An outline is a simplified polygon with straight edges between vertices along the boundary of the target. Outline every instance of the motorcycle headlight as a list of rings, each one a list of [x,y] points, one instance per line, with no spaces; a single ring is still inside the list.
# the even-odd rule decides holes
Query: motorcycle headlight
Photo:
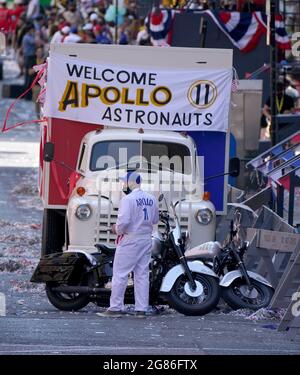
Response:
[[[209,225],[213,218],[213,213],[210,209],[206,208],[207,209],[200,209],[197,211],[196,212],[195,217],[198,223],[205,225]]]
[[[82,204],[77,207],[75,214],[78,219],[83,220],[88,220],[91,215],[92,211],[90,205],[86,204]]]

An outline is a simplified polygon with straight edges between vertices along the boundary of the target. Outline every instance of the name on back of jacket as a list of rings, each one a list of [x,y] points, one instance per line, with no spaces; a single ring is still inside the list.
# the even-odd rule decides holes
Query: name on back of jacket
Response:
[[[141,206],[151,206],[149,207],[153,206],[153,202],[154,203],[152,199],[150,198],[138,198],[140,199],[136,199],[136,203],[138,207]]]

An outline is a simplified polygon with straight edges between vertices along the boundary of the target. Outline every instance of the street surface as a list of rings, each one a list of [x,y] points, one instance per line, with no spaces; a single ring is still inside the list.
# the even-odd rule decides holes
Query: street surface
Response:
[[[72,313],[59,311],[49,304],[42,285],[32,284],[28,281],[38,261],[40,252],[42,205],[38,197],[37,187],[39,126],[33,123],[0,135],[0,293],[4,293],[6,300],[6,316],[0,316],[0,354],[153,354],[157,355],[166,354],[300,354],[300,336],[293,342],[288,340],[285,333],[280,333],[276,331],[282,311],[275,314],[267,311],[262,311],[255,314],[249,311],[240,311],[234,312],[224,305],[220,305],[218,310],[203,317],[186,317],[169,309],[159,315],[149,316],[144,319],[136,319],[132,315],[117,319],[100,318],[95,313],[101,309],[91,304],[81,311]],[[16,106],[9,123],[35,118],[33,102],[21,101]],[[5,64],[6,81],[10,81],[17,72],[13,63],[8,60]],[[1,99],[0,110],[1,128],[6,111],[13,100]]]

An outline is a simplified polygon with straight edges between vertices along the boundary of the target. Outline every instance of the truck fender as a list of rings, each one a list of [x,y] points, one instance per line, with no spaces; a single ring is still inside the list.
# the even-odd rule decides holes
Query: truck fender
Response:
[[[162,282],[162,284],[160,288],[160,292],[169,292],[180,275],[184,274],[184,270],[183,265],[179,264],[170,269],[165,276]],[[197,260],[192,262],[187,262],[189,269],[193,272],[195,272],[207,275],[213,277],[218,278],[218,276],[209,268],[203,264],[203,262]]]
[[[242,277],[242,275],[240,271],[239,270],[235,270],[227,273],[221,280],[219,285],[222,287],[227,287],[231,285],[233,281],[237,279]],[[255,280],[272,288],[273,288],[271,284],[265,278],[260,275],[256,273],[251,271],[247,271],[249,277]]]

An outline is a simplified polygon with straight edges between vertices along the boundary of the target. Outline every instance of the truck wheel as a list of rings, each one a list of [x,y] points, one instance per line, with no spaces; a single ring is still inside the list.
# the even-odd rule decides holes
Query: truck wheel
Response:
[[[219,285],[217,281],[214,277],[209,276],[198,273],[193,273],[194,279],[198,285],[201,294],[194,296],[189,295],[186,291],[186,285],[188,281],[186,275],[180,275],[175,282],[170,292],[166,296],[169,304],[177,311],[185,315],[192,316],[198,316],[206,314],[213,310],[217,305],[219,301],[220,297],[220,289]]]
[[[46,285],[46,292],[48,299],[53,306],[60,310],[65,311],[76,311],[81,309],[88,305],[89,301],[89,297],[85,295],[81,295],[76,293],[68,293],[70,294],[64,293],[54,292],[51,286],[50,285]]]
[[[66,212],[63,210],[45,209],[43,217],[42,242],[42,247],[41,254],[42,256],[47,255],[58,252],[62,252],[63,247],[65,242],[65,218]]]

